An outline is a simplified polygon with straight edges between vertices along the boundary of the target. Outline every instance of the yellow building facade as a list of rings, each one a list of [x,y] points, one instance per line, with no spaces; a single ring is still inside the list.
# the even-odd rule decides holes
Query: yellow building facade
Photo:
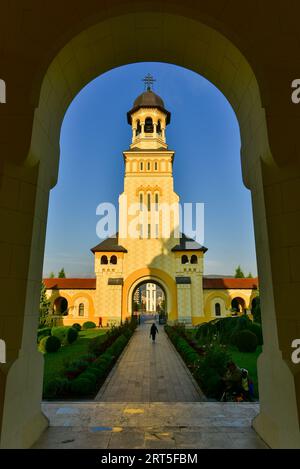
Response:
[[[127,114],[127,120],[132,129],[132,141],[129,149],[123,153],[125,170],[124,181],[124,191],[119,197],[119,231],[106,239],[92,249],[94,256],[95,279],[45,279],[48,297],[51,301],[53,313],[64,314],[64,324],[81,323],[90,320],[104,326],[118,324],[133,314],[133,297],[137,288],[144,283],[156,283],[163,290],[165,297],[165,313],[169,323],[180,322],[189,325],[195,325],[212,319],[251,310],[253,298],[257,295],[257,280],[241,279],[203,279],[203,268],[204,256],[207,249],[180,231],[180,199],[174,189],[173,172],[174,151],[169,149],[166,140],[166,128],[170,121],[171,114],[165,107],[163,100],[151,90],[151,77],[146,90],[135,101],[132,108]]]

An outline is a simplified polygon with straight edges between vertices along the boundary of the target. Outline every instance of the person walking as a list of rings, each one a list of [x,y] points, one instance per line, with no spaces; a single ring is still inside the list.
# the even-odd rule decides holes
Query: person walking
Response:
[[[153,323],[150,330],[150,337],[152,337],[152,341],[155,342],[156,333],[158,333],[158,330],[155,323]]]

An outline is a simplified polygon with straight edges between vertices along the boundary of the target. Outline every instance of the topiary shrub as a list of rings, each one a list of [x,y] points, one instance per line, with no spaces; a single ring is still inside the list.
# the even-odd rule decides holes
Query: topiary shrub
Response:
[[[258,340],[258,345],[263,345],[263,339],[262,328],[261,324],[255,323],[254,323],[249,327],[248,331],[249,330],[255,334]]]
[[[67,339],[66,341],[68,330],[71,328],[68,326],[60,326],[58,327],[52,327],[51,334],[53,336],[58,337],[62,344],[63,344],[67,343]]]
[[[78,323],[74,323],[72,326],[72,328],[76,329],[78,332],[81,331],[82,328],[80,324]]]
[[[53,336],[48,336],[43,338],[42,338],[39,344],[39,351],[43,352],[44,353],[52,353],[56,352],[60,349],[61,345],[61,342],[57,337]]]
[[[72,344],[73,343],[77,340],[78,336],[78,330],[72,327],[68,329],[66,336],[66,341],[68,344]]]
[[[43,338],[51,335],[51,328],[49,327],[43,327],[45,328],[38,329],[37,336],[37,342],[39,343],[41,340]]]
[[[90,395],[95,392],[95,387],[94,383],[90,380],[86,378],[81,378],[81,376],[79,376],[79,377],[70,382],[70,390],[73,396],[77,397],[86,396]]]
[[[61,342],[59,338],[54,336],[48,336],[50,337],[46,338],[45,347],[45,351],[48,353],[52,353],[56,352],[60,349],[61,345]]]
[[[54,378],[53,380],[49,381],[45,388],[43,396],[45,398],[51,399],[63,397],[67,396],[69,392],[70,387],[70,383],[67,379],[63,378]]]
[[[45,353],[46,351],[46,342],[47,340],[50,336],[51,335],[44,337],[40,340],[38,348],[40,352]]]
[[[87,329],[91,329],[96,328],[96,324],[94,322],[90,321],[87,321],[83,323],[82,328],[82,329],[86,330]]]
[[[237,332],[235,335],[235,344],[240,352],[246,352],[248,353],[255,352],[258,344],[258,340],[256,335],[252,332],[249,330],[244,330]]]

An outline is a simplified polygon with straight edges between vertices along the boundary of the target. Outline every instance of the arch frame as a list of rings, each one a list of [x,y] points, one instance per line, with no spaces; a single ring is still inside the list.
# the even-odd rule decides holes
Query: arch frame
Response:
[[[13,244],[8,230],[7,242],[18,249],[20,244],[24,245],[24,279],[18,284],[19,292],[14,311],[19,320],[14,342],[8,350],[8,361],[0,391],[4,398],[0,410],[1,430],[1,443],[3,447],[29,446],[45,426],[44,416],[38,417],[37,391],[28,394],[30,401],[25,402],[18,393],[14,384],[22,370],[28,370],[28,354],[34,371],[42,375],[42,358],[27,344],[34,344],[34,325],[37,319],[31,311],[37,311],[47,213],[49,189],[55,185],[58,173],[59,135],[63,117],[69,104],[82,87],[98,75],[117,66],[138,61],[155,60],[176,63],[205,76],[223,92],[235,110],[240,126],[242,142],[241,156],[244,182],[252,191],[257,246],[265,341],[264,352],[259,361],[262,400],[261,413],[253,425],[272,447],[300,447],[300,374],[290,361],[290,340],[299,320],[292,312],[298,307],[290,276],[299,266],[299,260],[293,259],[293,269],[281,270],[277,266],[285,266],[279,255],[282,241],[286,251],[286,234],[278,233],[278,211],[291,228],[296,227],[282,203],[282,194],[287,194],[286,181],[300,178],[299,163],[299,146],[293,134],[297,135],[297,113],[281,100],[291,98],[280,87],[290,88],[290,82],[284,81],[291,72],[283,68],[279,70],[280,79],[269,87],[275,70],[266,71],[258,59],[259,51],[252,52],[252,40],[247,46],[241,31],[237,35],[227,19],[217,18],[213,12],[202,11],[195,14],[193,8],[175,6],[169,2],[163,11],[154,5],[151,13],[141,1],[138,9],[128,13],[125,5],[100,13],[83,15],[83,19],[69,23],[52,42],[42,59],[30,60],[37,69],[28,74],[31,86],[15,84],[17,109],[8,108],[9,121],[19,124],[3,127],[8,136],[3,139],[5,151],[0,155],[10,155],[10,160],[5,162],[1,176],[1,187],[6,187],[13,174],[20,185],[29,180],[27,206],[20,210],[21,216],[10,228],[17,226],[20,238],[15,233]],[[151,53],[137,51],[133,33],[138,29],[141,42],[147,37],[154,23],[156,27]],[[270,197],[270,193],[276,186],[280,193],[280,205]],[[270,150],[266,124],[272,134],[273,156]],[[16,279],[12,275],[7,281],[13,293]],[[25,234],[23,216],[27,216],[30,225]],[[268,108],[267,119],[260,95],[264,90],[264,103]],[[277,389],[278,399],[271,399],[271,388]],[[278,404],[286,401],[289,409],[282,409]],[[289,311],[288,318],[284,314],[285,300]],[[282,138],[281,125],[289,138]],[[299,247],[298,238],[294,234],[295,244]],[[284,113],[279,112],[278,101]],[[260,78],[260,90],[256,78]],[[18,139],[13,138],[17,132]]]
[[[175,281],[165,272],[159,269],[153,268],[145,268],[143,269],[139,269],[131,273],[126,279],[123,286],[122,299],[122,319],[124,320],[132,315],[132,298],[134,290],[139,284],[149,280],[149,283],[158,283],[164,289],[166,297],[167,311],[168,317],[170,321],[175,321],[177,318],[177,293]]]
[[[130,288],[128,292],[128,305],[127,310],[131,317],[133,313],[134,295],[134,294],[137,288],[145,284],[150,283],[155,284],[161,288],[163,292],[167,309],[167,314],[168,312],[168,295],[166,290],[166,286],[162,281],[157,279],[153,277],[148,276],[145,278],[140,280],[136,280],[132,286]]]

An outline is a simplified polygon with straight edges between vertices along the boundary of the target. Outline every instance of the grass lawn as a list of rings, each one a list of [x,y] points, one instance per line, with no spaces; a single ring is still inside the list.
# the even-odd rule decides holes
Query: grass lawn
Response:
[[[247,353],[239,352],[237,348],[229,345],[228,349],[231,355],[233,361],[241,368],[245,368],[249,371],[249,375],[252,380],[254,384],[254,389],[255,397],[258,398],[258,389],[257,366],[257,359],[262,351],[262,346],[258,346],[256,352],[252,353]]]
[[[72,344],[61,347],[59,351],[54,353],[44,353],[44,387],[48,382],[54,378],[62,375],[62,371],[64,368],[66,361],[72,361],[80,357],[88,352],[88,347],[89,341],[93,338],[97,336],[105,333],[108,329],[103,328],[99,329],[90,329],[79,332],[78,339]]]

